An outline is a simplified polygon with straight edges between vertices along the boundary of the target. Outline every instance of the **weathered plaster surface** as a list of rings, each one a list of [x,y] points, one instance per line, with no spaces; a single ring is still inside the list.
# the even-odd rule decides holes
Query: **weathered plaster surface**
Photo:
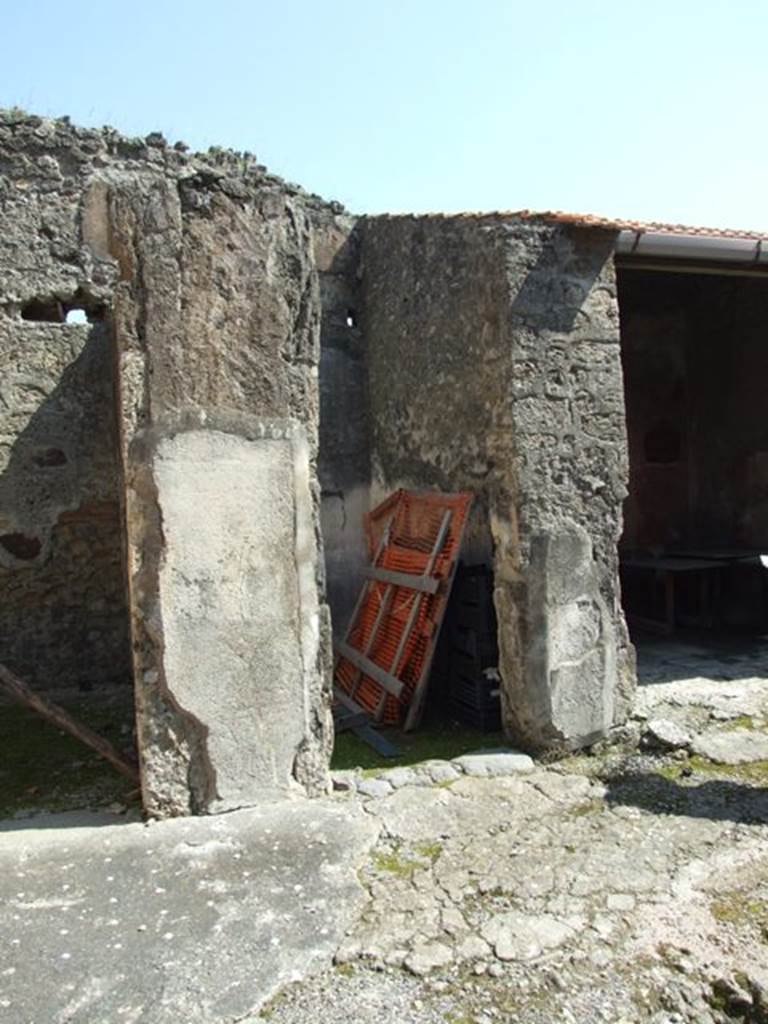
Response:
[[[150,176],[140,190],[120,185],[110,190],[109,205],[112,245],[125,274],[116,302],[127,492],[127,523],[131,554],[136,660],[147,739],[143,746],[154,753],[144,759],[145,802],[162,814],[236,805],[262,799],[266,791],[287,790],[286,764],[309,794],[325,791],[331,735],[328,695],[329,622],[322,596],[323,580],[315,467],[318,409],[317,384],[319,305],[310,220],[303,204],[277,185],[262,188],[200,172],[178,183]],[[160,573],[165,555],[164,492],[153,466],[164,441],[186,431],[226,433],[250,443],[238,446],[242,475],[255,470],[252,442],[267,419],[272,437],[298,436],[300,426],[306,438],[305,464],[293,481],[280,477],[250,493],[254,524],[272,515],[290,516],[296,532],[294,542],[273,545],[270,583],[301,571],[302,611],[273,621],[269,648],[253,654],[251,681],[244,669],[230,679],[235,690],[208,707],[211,717],[201,718],[186,704],[208,703],[209,675],[200,664],[192,681],[166,653],[168,641]],[[259,685],[263,709],[271,709],[259,739],[242,711],[242,690]],[[239,761],[216,765],[210,745],[214,727],[218,736],[230,733],[229,749],[240,747]],[[296,655],[277,672],[281,651],[292,647]],[[303,501],[311,528],[296,529]],[[240,600],[239,582],[232,578],[232,601]],[[298,695],[295,657],[303,662]],[[283,719],[286,701],[292,708],[290,722]],[[263,615],[255,631],[266,628]]]
[[[312,794],[325,791],[331,734],[328,700],[329,626],[319,530],[319,490],[316,480],[320,300],[310,211],[319,217],[325,204],[274,177],[248,156],[219,152],[193,158],[156,135],[128,140],[109,129],[94,131],[11,113],[1,122],[3,211],[14,226],[7,251],[8,287],[1,306],[15,339],[25,327],[19,315],[29,298],[81,305],[106,312],[110,391],[116,379],[118,439],[102,428],[98,443],[119,451],[140,755],[145,806],[153,814],[168,815],[238,806],[297,788]],[[215,588],[216,600],[203,611],[191,600],[200,581]],[[72,357],[49,361],[50,379],[57,388]],[[291,615],[269,611],[268,597],[273,588],[286,612],[292,587]],[[230,560],[237,550],[249,568],[250,590]],[[86,330],[56,326],[66,341],[91,339]],[[251,635],[238,634],[237,615],[251,611]],[[229,520],[242,534],[221,535]],[[253,544],[267,545],[254,564]],[[95,474],[99,463],[79,452]],[[53,328],[30,325],[41,337]],[[256,586],[254,573],[267,573]]]
[[[308,609],[301,598],[297,559],[284,556],[296,548],[296,521],[311,527],[311,506],[299,503],[296,473],[306,473],[307,447],[300,439],[248,439],[212,430],[193,430],[161,440],[154,461],[165,543],[165,554],[160,572],[159,599],[163,610],[165,671],[175,681],[174,697],[198,722],[207,723],[207,754],[215,775],[216,799],[224,808],[277,797],[293,786],[293,762],[308,725],[302,647],[295,642],[303,627],[302,616],[311,617],[306,626],[316,639],[318,615],[314,590],[307,595],[316,607]],[[202,530],[200,508],[206,509]]]
[[[368,218],[362,224],[363,325],[366,341],[371,412],[373,504],[398,486],[472,492],[475,500],[464,546],[465,558],[488,562],[491,557],[490,519],[496,514],[510,531],[514,489],[512,424],[509,404],[510,364],[505,335],[506,283],[504,273],[504,250],[493,218],[380,218]]]
[[[617,545],[621,531],[628,467],[612,233],[574,229],[544,223],[517,221],[504,227],[509,294],[507,329],[512,353],[513,388],[511,410],[517,453],[518,521],[522,566],[522,589],[497,577],[496,599],[500,622],[509,621],[513,605],[525,608],[525,623],[511,637],[501,634],[502,670],[509,688],[507,707],[511,728],[541,745],[589,743],[627,715],[634,681],[633,661],[620,604]]]
[[[616,553],[627,470],[618,325],[610,233],[575,231],[531,220],[491,217],[372,217],[363,223],[364,320],[370,377],[374,494],[402,486],[472,491],[477,498],[463,557],[471,561],[494,562],[506,728],[515,739],[535,748],[588,743],[625,716],[634,677],[618,595]]]

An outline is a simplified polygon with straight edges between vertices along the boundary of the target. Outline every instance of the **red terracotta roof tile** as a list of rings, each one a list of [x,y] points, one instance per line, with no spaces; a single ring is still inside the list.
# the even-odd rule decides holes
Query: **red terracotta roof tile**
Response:
[[[514,211],[465,212],[454,214],[447,213],[407,214],[390,214],[366,215],[367,219],[378,220],[467,220],[494,221],[518,219],[537,220],[553,223],[569,224],[578,227],[612,231],[628,230],[642,232],[718,238],[726,238],[768,241],[768,233],[755,230],[718,228],[610,218],[591,214],[579,214],[560,211],[535,211],[525,209]]]
[[[656,222],[649,222],[621,219],[615,219],[589,214],[577,214],[560,211],[538,211],[522,210],[512,215],[527,219],[537,219],[586,227],[604,228],[608,230],[630,230],[634,231],[719,238],[768,239],[768,233],[764,232],[738,229],[716,228]]]

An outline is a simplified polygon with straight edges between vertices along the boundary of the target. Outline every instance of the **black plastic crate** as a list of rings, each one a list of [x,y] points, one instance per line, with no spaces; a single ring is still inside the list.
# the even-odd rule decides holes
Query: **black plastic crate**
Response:
[[[485,732],[495,732],[501,730],[501,711],[500,702],[480,708],[472,704],[453,698],[450,703],[451,710],[457,720],[464,724],[478,729]]]

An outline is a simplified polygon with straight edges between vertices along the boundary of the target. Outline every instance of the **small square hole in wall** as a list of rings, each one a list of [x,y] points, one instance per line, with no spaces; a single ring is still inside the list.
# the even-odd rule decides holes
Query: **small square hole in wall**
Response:
[[[37,298],[29,300],[22,308],[21,313],[22,319],[35,322],[58,323],[64,323],[66,314],[61,302],[55,298]]]
[[[107,312],[104,304],[85,297],[78,292],[68,300],[63,300],[57,297],[34,298],[27,301],[21,309],[21,317],[26,321],[75,325],[84,325],[98,323],[104,320]]]

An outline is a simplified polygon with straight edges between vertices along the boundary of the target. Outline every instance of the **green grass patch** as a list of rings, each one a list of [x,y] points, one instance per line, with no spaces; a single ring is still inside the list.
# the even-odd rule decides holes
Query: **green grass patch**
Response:
[[[734,925],[751,925],[759,928],[764,937],[768,936],[768,901],[739,891],[732,891],[719,894],[710,904],[710,910],[714,918],[720,923]]]
[[[768,785],[768,761],[760,761],[737,765],[727,765],[713,762],[699,755],[693,755],[684,761],[659,766],[654,769],[654,774],[673,782],[689,780],[694,781],[696,776],[710,778],[728,779],[749,784]]]
[[[417,854],[433,863],[438,859],[442,851],[442,845],[438,842],[431,843],[423,843],[415,845],[415,850]]]
[[[726,765],[712,762],[698,755],[693,755],[687,762],[694,774],[711,777],[726,778],[752,784],[768,784],[768,761],[759,761],[737,765]]]
[[[1,704],[0,709],[0,817],[9,817],[20,810],[43,811],[62,811],[104,806],[115,801],[123,803],[132,787],[130,782],[91,749],[55,727],[30,710],[17,705]],[[132,689],[126,686],[126,693],[105,699],[100,696],[72,698],[58,702],[78,719],[122,750],[131,744],[131,734],[120,729],[124,722],[132,729],[133,708]]]
[[[571,817],[581,817],[601,813],[605,808],[605,804],[602,799],[594,798],[577,805],[570,810]]]
[[[678,781],[681,776],[683,768],[683,763],[679,762],[662,765],[654,769],[655,774],[669,781]]]
[[[486,733],[455,723],[442,723],[438,725],[427,725],[412,733],[405,733],[399,730],[387,729],[385,735],[400,751],[400,757],[386,759],[349,731],[336,735],[331,765],[332,770],[359,768],[371,771],[389,767],[412,765],[431,759],[447,760],[478,749],[505,746],[505,741],[502,733]]]
[[[752,716],[746,715],[742,715],[730,720],[723,724],[722,731],[726,731],[747,730],[751,731],[757,728],[755,721]]]
[[[376,871],[393,875],[399,878],[410,878],[418,868],[425,866],[419,861],[410,859],[400,854],[399,849],[390,851],[375,851],[373,855],[373,865]]]

